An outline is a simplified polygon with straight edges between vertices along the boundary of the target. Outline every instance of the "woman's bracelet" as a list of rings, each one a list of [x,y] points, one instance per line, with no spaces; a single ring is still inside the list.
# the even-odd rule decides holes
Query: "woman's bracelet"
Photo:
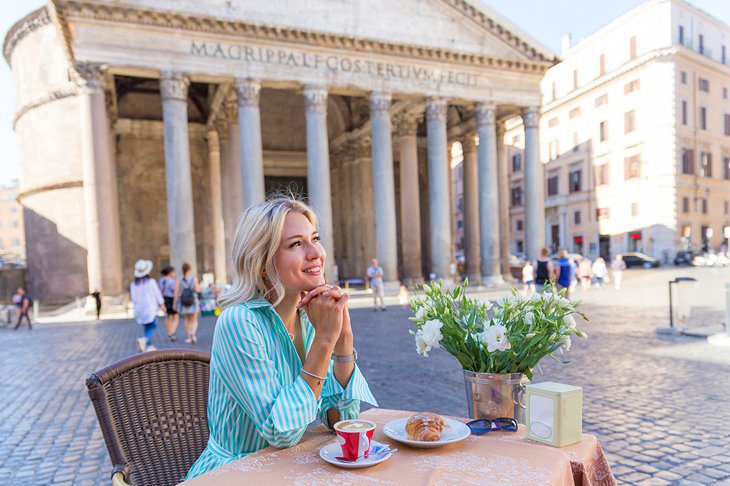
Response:
[[[301,373],[305,373],[304,374],[316,379],[319,380],[318,385],[325,381],[326,379],[326,377],[322,377],[315,374],[309,372],[303,368],[301,369]]]

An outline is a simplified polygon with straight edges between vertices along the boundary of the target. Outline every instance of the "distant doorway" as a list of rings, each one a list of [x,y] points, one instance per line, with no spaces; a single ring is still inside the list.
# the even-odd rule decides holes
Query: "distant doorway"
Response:
[[[609,262],[611,258],[610,243],[610,236],[606,235],[599,235],[599,253],[600,257]]]
[[[552,225],[551,228],[551,235],[552,251],[556,253],[559,249],[560,245],[560,229],[559,225]]]

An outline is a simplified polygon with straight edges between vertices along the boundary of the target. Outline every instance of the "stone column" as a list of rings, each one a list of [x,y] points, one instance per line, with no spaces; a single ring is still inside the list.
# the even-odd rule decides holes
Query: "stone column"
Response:
[[[481,280],[480,228],[479,211],[479,184],[477,166],[477,147],[474,134],[468,134],[461,142],[463,150],[463,164],[464,216],[465,256],[465,272],[471,283],[478,284]]]
[[[533,260],[537,259],[540,249],[545,246],[545,222],[543,188],[543,168],[539,156],[538,120],[539,116],[538,107],[532,106],[524,109],[522,113],[525,135],[524,167],[525,175],[525,227],[526,255],[528,259]]]
[[[397,291],[399,287],[398,277],[396,208],[395,201],[395,190],[391,125],[390,112],[391,96],[388,94],[373,92],[370,98],[370,114],[372,134],[372,172],[374,195],[376,248],[377,257],[383,269],[383,278],[386,290]]]
[[[453,278],[450,271],[451,255],[451,204],[449,200],[449,166],[446,117],[447,113],[447,101],[440,98],[430,98],[426,104],[426,113],[427,123],[429,196],[431,271],[447,285],[453,285]]]
[[[319,216],[319,229],[324,248],[327,254],[325,266],[325,274],[327,281],[334,281],[337,277],[334,273],[335,258],[333,241],[329,150],[327,124],[327,90],[321,87],[307,86],[304,90],[306,120],[308,193],[310,201]]]
[[[260,84],[250,79],[236,79],[236,88],[238,103],[238,116],[240,133],[241,173],[243,200],[243,210],[254,204],[262,202],[265,198],[262,141],[259,103],[260,91]]]
[[[80,87],[80,110],[81,153],[83,172],[83,186],[87,248],[87,270],[89,291],[99,290],[108,295],[120,295],[123,291],[120,230],[119,226],[116,173],[112,153],[109,125],[102,79],[103,74],[100,66],[78,62],[74,67],[76,80]]]
[[[504,279],[512,280],[509,255],[509,246],[511,229],[509,211],[509,170],[508,166],[507,153],[504,142],[505,129],[503,123],[497,123],[497,150],[498,172],[498,187],[500,234],[500,251],[501,271]]]
[[[423,283],[422,266],[421,236],[419,182],[417,134],[418,116],[404,116],[399,118],[397,126],[398,145],[400,161],[399,169],[400,175],[401,202],[400,206],[401,214],[401,239],[403,259],[403,280],[410,285]]]
[[[170,72],[163,72],[160,82],[162,101],[164,128],[164,144],[167,198],[168,226],[171,265],[179,269],[185,261],[192,266],[193,272],[197,274],[197,266],[192,188],[188,132],[187,99],[187,91],[190,80],[178,73]]]
[[[479,138],[478,157],[479,187],[479,204],[482,284],[487,285],[499,284],[503,283],[500,267],[499,254],[500,231],[499,219],[497,167],[497,140],[495,114],[494,106],[482,103],[478,103],[476,107],[477,115],[477,130]]]
[[[217,130],[211,128],[208,132],[209,168],[210,172],[211,194],[211,211],[214,269],[215,281],[218,283],[227,283],[227,278],[226,259],[225,234],[222,201],[221,160],[221,154],[219,138]]]

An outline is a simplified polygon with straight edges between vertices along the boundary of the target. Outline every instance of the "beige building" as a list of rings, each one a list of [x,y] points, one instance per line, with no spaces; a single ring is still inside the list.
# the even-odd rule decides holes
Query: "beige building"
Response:
[[[638,250],[669,262],[679,249],[717,249],[726,244],[730,223],[730,101],[727,94],[730,87],[730,27],[682,0],[651,0],[637,7],[571,47],[567,38],[561,62],[548,70],[542,82],[543,104],[540,125],[540,150],[544,168],[546,243],[554,249],[564,248],[593,258]],[[522,208],[519,199],[522,177],[519,163],[522,127],[518,119],[509,124],[506,139],[511,153],[511,251],[518,254],[524,243]]]
[[[17,262],[25,259],[25,241],[22,206],[17,202],[18,188],[18,184],[16,180],[8,183],[0,185],[0,258],[8,262]]]
[[[539,83],[555,56],[477,0],[357,1],[345,8],[334,0],[308,0],[292,10],[284,1],[221,0],[204,2],[58,0],[20,20],[7,34],[3,52],[15,75],[19,103],[14,125],[21,141],[22,163],[19,199],[26,212],[29,287],[47,299],[63,300],[99,287],[108,295],[122,292],[130,280],[133,262],[140,257],[155,260],[157,270],[166,263],[191,262],[198,273],[211,272],[218,281],[229,281],[231,239],[237,214],[271,190],[290,186],[306,193],[319,213],[328,259],[327,278],[361,278],[371,256],[380,258],[388,285],[419,280],[430,272],[448,280],[453,277],[452,193],[449,182],[449,145],[456,141],[481,141],[466,158],[471,184],[465,191],[471,269],[486,282],[501,281],[498,180],[499,130],[503,120],[521,115],[528,124],[526,164],[536,183],[539,179],[537,108],[541,101]],[[539,182],[527,191],[528,213],[539,220],[543,214]],[[541,230],[532,238],[534,250],[541,244]]]

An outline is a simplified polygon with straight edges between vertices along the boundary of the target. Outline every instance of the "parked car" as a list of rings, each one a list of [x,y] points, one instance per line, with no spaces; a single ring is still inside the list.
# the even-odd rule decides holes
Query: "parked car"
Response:
[[[642,253],[640,252],[630,252],[622,254],[622,257],[625,263],[627,268],[635,267],[652,268],[658,268],[661,264],[658,259]]]
[[[678,252],[674,259],[674,263],[676,266],[685,265],[692,265],[693,263],[694,253],[690,250],[684,250]]]

